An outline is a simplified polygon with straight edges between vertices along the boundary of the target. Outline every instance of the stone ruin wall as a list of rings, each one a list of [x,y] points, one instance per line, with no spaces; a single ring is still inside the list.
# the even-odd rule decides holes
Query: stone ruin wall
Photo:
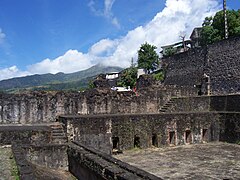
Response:
[[[43,125],[37,126],[31,126],[13,125],[1,125],[0,128],[0,145],[11,145],[13,141],[14,142],[20,142],[23,144],[25,144],[42,145],[46,144],[51,143],[51,128]]]
[[[53,142],[52,131],[51,127],[43,124],[41,125],[27,125],[11,124],[6,125],[0,125],[0,145],[11,145],[12,147],[14,157],[18,168],[19,174],[20,179],[43,179],[43,177],[40,178],[39,175],[43,173],[43,169],[49,169],[47,168],[57,169],[68,170],[68,166],[67,145],[63,144],[57,144]],[[50,173],[44,173],[44,179],[52,179],[55,177]]]
[[[208,48],[207,61],[208,59],[206,74],[210,74],[210,82],[212,94],[231,94],[240,93],[240,40],[240,36],[227,40],[221,41],[212,45],[211,44]]]
[[[179,96],[189,94],[187,89],[184,90],[178,89],[173,86],[168,86],[164,87],[162,86],[155,88],[151,87],[138,92],[138,94],[131,92],[118,92],[107,89],[95,89],[81,93],[75,92],[34,92],[22,94],[0,94],[0,124],[21,123],[19,124],[43,123],[56,121],[57,116],[65,114],[112,114],[145,113],[158,113],[159,109],[173,96]]]
[[[240,99],[240,95],[238,94],[231,94],[231,95],[211,96],[197,96],[185,97],[173,98],[172,101],[173,102],[170,107],[165,111],[169,113],[180,112],[207,112],[211,111],[224,112],[240,112],[240,103],[239,105]]]
[[[239,86],[240,78],[240,36],[236,37],[232,37],[227,40],[223,40],[203,48],[195,48],[183,53],[179,54],[163,59],[163,64],[166,68],[167,72],[164,84],[169,85],[186,86],[199,88],[196,86],[200,85],[203,93],[207,94],[207,83],[211,84],[210,85],[210,94],[215,95],[240,93],[240,84]],[[209,76],[209,82],[206,82],[206,77],[205,75]]]
[[[60,169],[65,171],[68,170],[68,157],[67,152],[68,146],[66,145],[50,144],[40,145],[42,146],[37,145],[23,144],[19,141],[17,144],[16,142],[12,144],[13,155],[16,161],[17,166],[20,179],[60,179],[58,178],[60,177],[56,178],[56,175]]]
[[[145,179],[152,180],[162,180],[158,177],[134,166],[132,166],[113,157],[99,151],[93,148],[84,146],[82,143],[74,142],[69,145],[68,153],[69,163],[69,170],[76,178],[80,179],[103,180],[107,180],[105,179],[112,180],[117,179],[121,180],[136,179],[143,180],[141,179],[147,180]]]
[[[187,86],[194,87],[194,85],[201,84],[204,70],[205,61],[205,57],[207,50],[204,48],[193,48],[195,49],[190,49],[189,51],[171,56],[167,58],[163,59],[163,65],[166,69],[166,76],[163,84],[170,85]]]
[[[240,54],[240,37],[235,37],[228,40],[224,40],[204,48],[198,48],[164,59],[163,62],[167,68],[167,72],[164,85],[147,87],[140,89],[137,95],[132,92],[119,92],[101,89],[88,91],[81,93],[75,92],[34,92],[22,94],[0,94],[0,124],[17,123],[25,124],[32,123],[38,123],[53,122],[58,115],[67,114],[113,114],[158,113],[162,106],[168,102],[171,97],[188,96],[196,95],[198,90],[194,85],[198,85],[204,82],[202,78],[204,73],[210,75],[210,82],[212,94],[226,94],[239,92]]]
[[[0,124],[19,123],[23,124],[53,122],[57,116],[64,114],[113,114],[158,113],[161,107],[169,101],[171,97],[188,96],[196,95],[198,91],[197,85],[207,86],[203,76],[205,74],[210,76],[210,81],[211,93],[214,95],[234,93],[239,93],[240,85],[239,86],[240,68],[240,37],[235,37],[228,40],[224,40],[204,48],[192,49],[184,53],[178,54],[163,60],[164,65],[167,70],[164,85],[147,87],[139,89],[138,95],[132,92],[117,92],[109,90],[95,89],[83,93],[63,92],[34,92],[22,94],[0,94]]]
[[[88,147],[91,147],[108,154],[112,153],[114,148],[123,151],[127,149],[132,149],[135,147],[145,148],[170,146],[208,142],[216,141],[220,141],[234,143],[239,143],[240,137],[240,121],[239,123],[240,113],[234,112],[179,112],[177,113],[151,114],[139,115],[108,115],[102,116],[98,115],[90,116],[60,116],[59,121],[64,124],[64,129],[68,136],[69,140],[78,142]],[[137,137],[138,138],[139,144],[134,143]]]
[[[182,145],[187,143],[185,135],[187,129],[190,133],[189,136],[188,143],[201,143],[204,141],[219,141],[219,114],[212,112],[207,113],[186,113],[168,114],[122,115],[108,115],[102,116],[98,115],[90,116],[60,116],[59,121],[64,124],[64,129],[68,136],[69,140],[77,141],[89,147],[92,147],[108,154],[111,154],[113,147],[113,138],[117,139],[118,149],[123,150],[135,148],[135,137],[139,137],[139,148],[149,148],[153,146],[152,138],[155,136],[155,142],[154,146],[159,147],[173,145]],[[170,131],[174,134],[170,141]],[[203,140],[203,129],[207,130],[206,131]]]

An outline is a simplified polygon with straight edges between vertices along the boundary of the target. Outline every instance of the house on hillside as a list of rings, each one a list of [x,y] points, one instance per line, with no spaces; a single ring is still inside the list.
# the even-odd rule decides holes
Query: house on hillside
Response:
[[[162,51],[160,53],[164,56],[169,56],[175,54],[181,53],[190,49],[191,47],[191,40],[186,40],[184,41],[179,42],[169,45],[164,46],[160,47],[162,48]]]
[[[119,72],[112,72],[110,73],[106,73],[106,79],[110,87],[112,87],[117,85],[117,81],[119,77]]]
[[[191,48],[200,47],[201,32],[202,28],[200,27],[196,27],[198,28],[194,28],[190,36],[190,40],[187,40],[175,43],[170,45],[162,46],[162,51],[160,53],[164,56],[169,56],[175,54],[181,53],[187,51]]]

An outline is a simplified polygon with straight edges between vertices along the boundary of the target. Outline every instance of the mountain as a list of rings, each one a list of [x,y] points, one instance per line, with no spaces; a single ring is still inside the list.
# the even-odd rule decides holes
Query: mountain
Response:
[[[124,69],[114,66],[106,66],[99,64],[94,66],[90,68],[85,70],[67,74],[61,72],[56,74],[49,74],[51,73],[45,74],[39,75],[39,74],[27,76],[25,77],[19,77],[0,81],[0,90],[2,91],[13,92],[17,90],[23,89],[38,90],[73,90],[81,88],[84,88],[88,86],[88,82],[92,79],[97,75],[103,73],[115,72],[119,72]]]

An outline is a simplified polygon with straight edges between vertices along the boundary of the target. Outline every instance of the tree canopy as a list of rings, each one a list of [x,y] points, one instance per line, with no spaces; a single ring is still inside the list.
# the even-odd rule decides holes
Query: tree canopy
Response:
[[[157,47],[153,45],[151,45],[146,42],[147,43],[142,44],[139,50],[138,51],[138,68],[142,68],[146,70],[149,74],[150,71],[154,71],[158,67],[159,63],[159,57],[155,50],[157,49]]]
[[[201,40],[201,45],[211,44],[211,43],[224,39],[225,32],[224,19],[224,14],[223,10],[218,12],[217,12],[214,17],[206,17],[202,25]],[[228,10],[227,13],[227,20],[229,37],[233,36],[240,35],[240,10],[237,11],[233,10]]]
[[[136,68],[132,66],[131,67],[124,70],[122,72],[120,76],[120,78],[117,84],[119,86],[128,87],[129,85],[132,89],[136,84],[137,76],[137,68]]]

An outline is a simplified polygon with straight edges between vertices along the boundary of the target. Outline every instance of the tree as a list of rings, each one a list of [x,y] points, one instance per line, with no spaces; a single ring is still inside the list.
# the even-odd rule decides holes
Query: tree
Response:
[[[185,51],[187,51],[187,48],[185,42],[186,32],[182,31],[181,31],[179,36],[182,42],[184,52]]]
[[[88,89],[92,89],[96,87],[95,86],[93,82],[93,80],[89,80],[88,83]]]
[[[159,57],[155,50],[157,47],[153,45],[151,45],[146,42],[147,43],[142,44],[139,50],[138,51],[138,68],[141,68],[145,69],[149,74],[151,70],[152,71],[153,71],[158,68],[159,62]]]
[[[119,86],[126,87],[130,86],[132,88],[136,85],[137,77],[137,68],[136,68],[133,66],[131,66],[131,67],[124,70],[122,72],[120,76],[120,78],[117,84]]]
[[[222,39],[224,39],[225,35],[224,15],[224,10],[217,12],[214,17],[206,17],[202,25],[201,40],[201,45],[204,45],[213,43]],[[233,10],[227,10],[227,20],[229,37],[233,36],[240,35],[240,10],[237,11]]]

